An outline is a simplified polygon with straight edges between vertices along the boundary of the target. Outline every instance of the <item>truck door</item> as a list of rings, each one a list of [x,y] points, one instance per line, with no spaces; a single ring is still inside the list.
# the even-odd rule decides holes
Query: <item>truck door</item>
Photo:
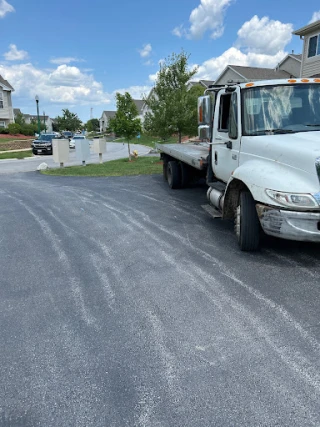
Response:
[[[239,157],[241,136],[240,105],[240,88],[238,87],[231,92],[229,91],[234,88],[220,90],[215,109],[213,129],[212,148],[212,166],[214,174],[217,178],[225,182],[227,182],[239,163]]]

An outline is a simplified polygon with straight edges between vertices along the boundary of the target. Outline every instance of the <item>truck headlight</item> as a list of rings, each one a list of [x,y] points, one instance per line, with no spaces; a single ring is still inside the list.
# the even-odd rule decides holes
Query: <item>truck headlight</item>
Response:
[[[299,193],[298,194],[292,193],[279,192],[274,190],[266,189],[266,194],[273,200],[282,205],[287,207],[306,208],[318,208],[319,205],[313,196],[309,194],[305,194]]]

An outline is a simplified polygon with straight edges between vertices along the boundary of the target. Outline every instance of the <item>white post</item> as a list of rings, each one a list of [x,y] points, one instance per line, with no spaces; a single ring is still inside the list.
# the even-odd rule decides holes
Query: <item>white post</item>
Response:
[[[99,153],[99,163],[102,164],[102,153]]]
[[[60,168],[64,167],[64,163],[62,162],[60,162]]]

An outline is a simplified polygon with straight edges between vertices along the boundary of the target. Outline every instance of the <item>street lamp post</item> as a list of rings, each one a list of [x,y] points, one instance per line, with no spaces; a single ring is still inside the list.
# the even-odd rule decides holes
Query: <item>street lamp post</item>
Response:
[[[39,99],[38,95],[36,95],[35,100],[36,100],[37,110],[37,114],[38,130],[38,134],[40,137],[40,123],[39,108]]]
[[[45,111],[43,111],[43,115],[44,129],[45,134],[46,132],[46,128],[45,115]]]

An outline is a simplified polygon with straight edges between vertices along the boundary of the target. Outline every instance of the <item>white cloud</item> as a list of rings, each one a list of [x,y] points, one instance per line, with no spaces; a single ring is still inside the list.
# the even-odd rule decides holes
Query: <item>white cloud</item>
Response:
[[[320,20],[320,10],[318,11],[313,13],[312,17],[308,24],[310,24],[316,21]]]
[[[54,58],[50,60],[51,63],[59,65],[64,64],[68,64],[72,62],[85,62],[85,60],[76,58],[77,57],[61,57],[57,58]]]
[[[144,65],[149,66],[153,65],[154,64],[152,60],[151,59],[147,60],[145,63],[144,61]]]
[[[5,0],[0,0],[0,18],[4,18],[7,13],[13,12],[15,11],[14,7]]]
[[[10,44],[9,47],[9,51],[4,54],[5,59],[9,61],[14,61],[23,60],[29,57],[27,52],[22,50],[18,50],[16,45],[14,44]]]
[[[229,7],[233,0],[200,0],[200,4],[194,9],[192,11],[189,18],[190,26],[188,30],[187,30],[181,25],[175,28],[172,32],[175,35],[179,37],[185,36],[192,39],[201,39],[208,30],[210,33],[210,37],[214,39],[221,37],[224,31],[224,18],[226,10]]]
[[[154,73],[156,74],[150,74],[149,77],[149,81],[153,83],[157,80],[158,76],[158,72]]]
[[[184,35],[186,35],[186,31],[183,27],[183,25],[179,25],[181,26],[176,27],[172,30],[172,34],[180,38]]]
[[[149,56],[150,56],[150,55],[152,51],[152,47],[150,43],[145,45],[144,45],[142,49],[140,50],[139,51],[141,57],[145,58]]]
[[[38,94],[41,100],[55,104],[86,105],[95,105],[111,103],[111,95],[105,92],[101,83],[96,81],[92,75],[87,73],[82,72],[76,67],[72,67],[65,65],[60,65],[54,70],[46,70],[37,68],[31,63],[17,64],[9,66],[0,64],[0,73],[15,89],[15,96],[33,100],[36,93]]]
[[[232,47],[226,51],[220,56],[208,60],[199,65],[198,71],[195,77],[197,79],[202,79],[213,80],[217,78],[227,65],[236,65],[269,68],[273,68],[286,56],[286,52],[280,51],[274,55],[259,54],[254,52],[244,53],[234,47]]]
[[[238,39],[236,43],[236,47],[245,47],[248,52],[254,52],[260,54],[273,55],[283,49],[291,40],[293,28],[292,24],[286,24],[279,21],[270,20],[267,16],[260,19],[255,14],[250,21],[245,22],[238,32]]]
[[[143,99],[143,97],[148,95],[148,94],[152,88],[152,87],[148,85],[143,85],[145,86],[132,86],[127,88],[123,88],[115,90],[113,93],[114,97],[117,92],[123,94],[126,92],[130,93],[133,99]]]

